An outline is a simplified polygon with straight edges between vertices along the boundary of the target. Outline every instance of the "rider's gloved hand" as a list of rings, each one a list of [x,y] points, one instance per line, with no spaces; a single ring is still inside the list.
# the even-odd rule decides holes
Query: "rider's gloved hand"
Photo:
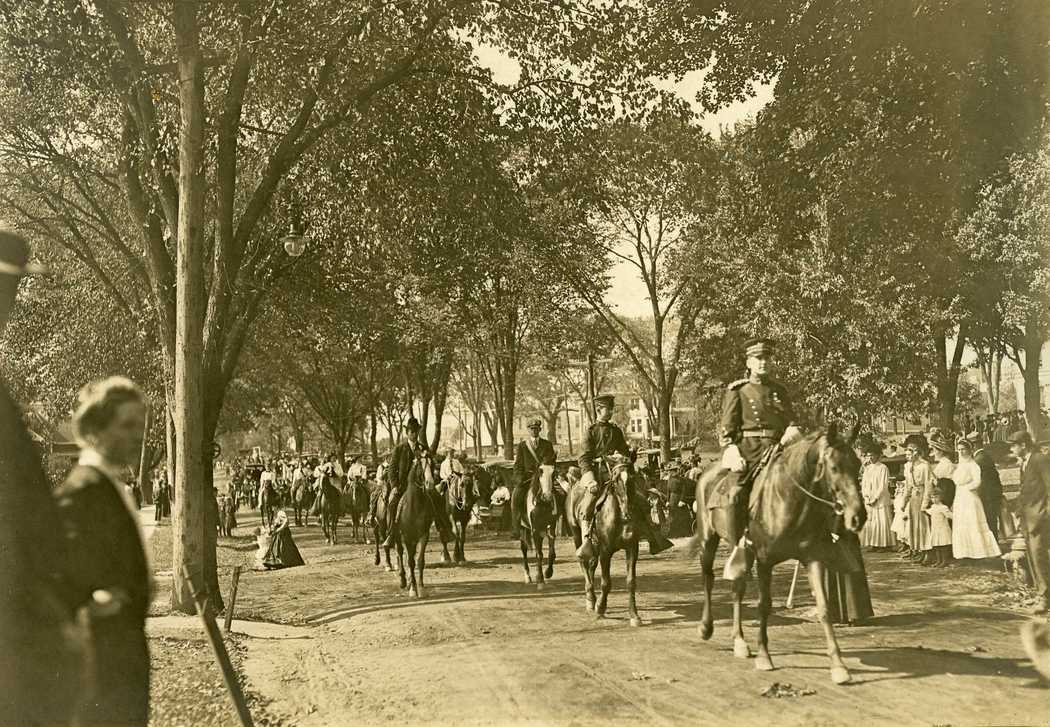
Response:
[[[582,475],[578,483],[587,489],[591,494],[597,494],[599,488],[599,484],[593,471],[594,470],[587,470]]]
[[[724,468],[738,473],[746,471],[746,462],[740,453],[736,444],[729,444],[723,451],[721,466]]]
[[[802,437],[802,432],[799,427],[792,425],[786,428],[784,433],[781,438],[780,444],[785,446]]]

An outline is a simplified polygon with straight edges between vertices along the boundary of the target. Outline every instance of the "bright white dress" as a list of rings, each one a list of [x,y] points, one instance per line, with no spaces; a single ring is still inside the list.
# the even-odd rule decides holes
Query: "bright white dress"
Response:
[[[861,534],[861,545],[872,547],[892,547],[895,541],[891,528],[891,502],[889,486],[889,471],[887,466],[880,462],[874,462],[864,467],[861,486],[862,495],[867,509],[867,520]]]
[[[898,540],[908,544],[909,538],[908,513],[908,489],[904,481],[897,484],[893,501],[894,513],[891,530]]]
[[[953,505],[952,543],[953,555],[956,559],[965,558],[979,559],[999,556],[1001,552],[997,542],[988,527],[982,504],[977,494],[981,479],[979,465],[971,459],[962,461],[956,466],[953,476],[956,486],[955,499]]]

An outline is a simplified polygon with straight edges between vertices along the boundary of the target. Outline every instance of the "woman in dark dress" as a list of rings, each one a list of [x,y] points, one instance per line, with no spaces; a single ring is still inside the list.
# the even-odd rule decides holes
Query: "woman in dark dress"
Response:
[[[91,668],[89,692],[78,710],[78,723],[89,724],[147,725],[149,708],[149,657],[144,627],[151,594],[151,584],[137,513],[122,483],[123,468],[138,462],[145,422],[145,407],[140,389],[124,377],[114,377],[85,386],[79,394],[79,405],[74,416],[75,437],[82,448],[79,461],[55,494],[68,553],[68,564],[64,575],[66,600],[71,610],[84,612],[90,625],[89,658]]]
[[[277,569],[305,565],[304,561],[293,539],[285,511],[279,510],[276,515],[271,529],[269,546],[263,559],[263,563],[267,569]]]

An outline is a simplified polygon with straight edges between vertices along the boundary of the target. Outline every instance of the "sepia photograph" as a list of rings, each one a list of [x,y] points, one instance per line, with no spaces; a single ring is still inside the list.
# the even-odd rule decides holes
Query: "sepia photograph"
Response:
[[[0,0],[0,727],[616,727],[622,725],[937,727],[1050,727],[1050,1],[1024,0]]]

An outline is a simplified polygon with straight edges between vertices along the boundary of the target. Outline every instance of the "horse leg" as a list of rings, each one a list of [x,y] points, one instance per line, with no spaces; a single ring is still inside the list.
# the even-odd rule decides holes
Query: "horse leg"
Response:
[[[529,550],[527,538],[526,534],[523,534],[519,541],[525,575],[525,583],[529,584],[533,583],[528,555],[529,555]]]
[[[738,658],[751,658],[751,652],[742,632],[742,606],[747,584],[746,576],[737,579],[732,582],[733,604],[733,648],[734,656]]]
[[[636,568],[639,552],[639,545],[636,539],[631,543],[626,545],[625,549],[626,569],[627,567],[626,579],[626,583],[628,598],[628,610],[631,626],[636,627],[641,626],[641,620],[638,614],[636,606]]]
[[[416,575],[416,549],[417,543],[410,541],[405,544],[407,552],[409,575],[409,597],[418,598],[419,594]]]
[[[426,548],[429,540],[425,536],[418,544],[419,550],[417,558],[418,562],[418,569],[419,573],[418,578],[418,596],[422,598],[424,594],[424,576],[426,557]]]
[[[545,576],[549,579],[553,577],[555,558],[555,536],[553,530],[549,528],[547,531],[548,547],[548,551],[547,566]]]
[[[770,671],[774,669],[768,650],[768,618],[772,609],[771,587],[772,573],[772,565],[759,561],[757,569],[760,596],[759,601],[759,624],[758,651],[755,661],[755,668],[764,671]]]
[[[538,590],[543,590],[545,586],[544,563],[543,541],[544,537],[544,531],[537,527],[532,531],[533,543],[536,557],[537,581]]]
[[[713,530],[704,541],[701,566],[703,580],[704,598],[699,632],[703,640],[709,640],[713,634],[714,629],[711,601],[711,594],[715,576],[714,571],[714,562],[720,538]]]
[[[466,563],[465,552],[465,542],[467,531],[467,522],[461,519],[457,519],[455,524],[456,550],[455,556],[457,563]]]
[[[375,534],[375,552],[374,565],[378,567],[381,563],[380,548],[380,540],[378,536],[378,531]]]
[[[808,572],[811,590],[816,601],[818,618],[824,630],[827,646],[827,652],[831,662],[831,680],[837,684],[844,684],[851,681],[851,676],[842,659],[840,651],[828,613],[825,583],[825,563],[818,561],[811,561],[808,566]]]
[[[404,590],[407,586],[407,582],[404,564],[404,550],[405,546],[400,538],[398,538],[396,546],[397,550],[398,568],[398,572],[400,580],[400,588]]]
[[[606,615],[608,595],[611,589],[611,554],[603,552],[599,557],[601,568],[601,595],[596,608],[596,614],[598,618],[602,618]]]

